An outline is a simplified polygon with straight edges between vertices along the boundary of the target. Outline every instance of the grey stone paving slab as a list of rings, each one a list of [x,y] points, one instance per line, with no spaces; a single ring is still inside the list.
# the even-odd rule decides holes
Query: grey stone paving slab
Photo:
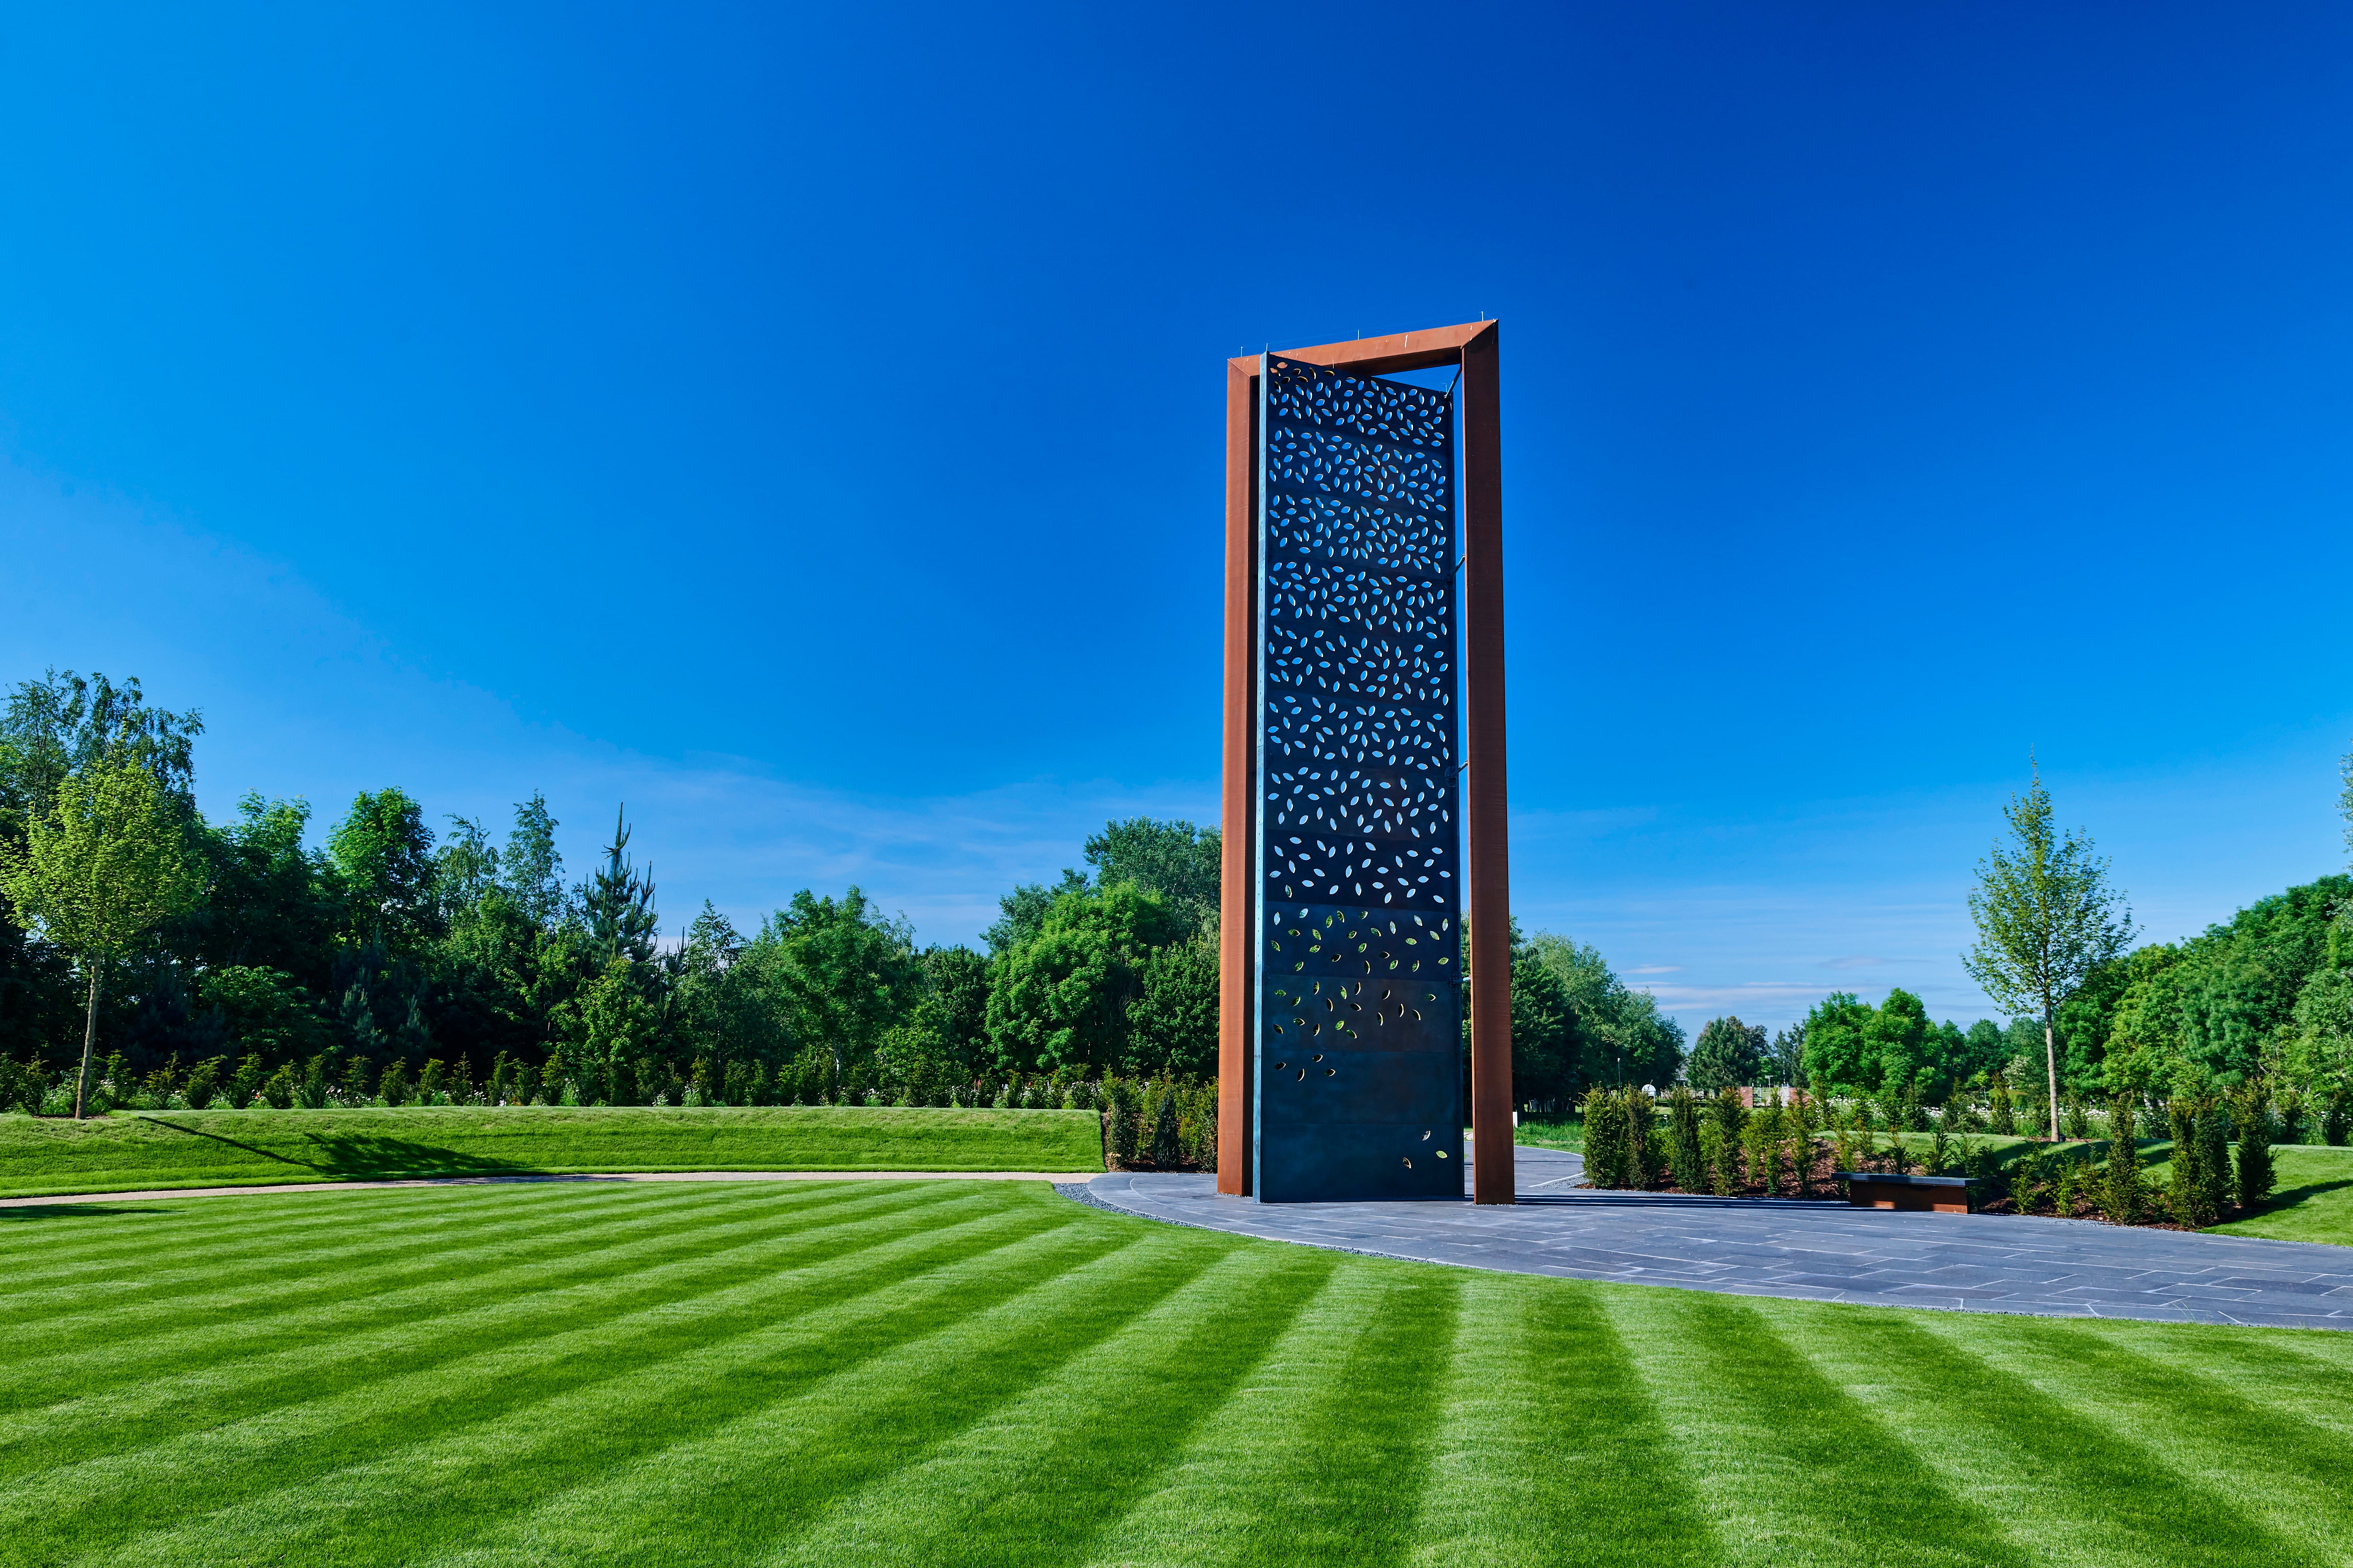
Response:
[[[1508,1208],[1436,1199],[1407,1203],[1264,1205],[1216,1195],[1213,1176],[1113,1173],[1092,1179],[1085,1196],[1103,1206],[1167,1222],[1356,1252],[1501,1271],[1678,1287],[1728,1294],[2031,1315],[2353,1330],[2353,1248],[2042,1218],[1864,1210],[1823,1201],[1651,1200],[1624,1194],[1578,1195],[1582,1159],[1562,1152],[1521,1148],[1514,1163],[1522,1202]]]

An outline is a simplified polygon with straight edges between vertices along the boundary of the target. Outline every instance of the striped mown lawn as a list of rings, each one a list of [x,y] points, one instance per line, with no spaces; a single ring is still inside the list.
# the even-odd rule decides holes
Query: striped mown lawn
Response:
[[[1039,1184],[947,1183],[468,1187],[0,1210],[0,1560],[12,1563],[1218,1563],[2304,1564],[2353,1558],[2353,1336],[1874,1310],[1440,1269],[1159,1226],[1070,1204]]]
[[[87,1121],[0,1114],[0,1197],[435,1175],[724,1171],[1099,1172],[1103,1168],[1100,1120],[1093,1111],[817,1107],[659,1109],[640,1108],[466,1107],[299,1110],[122,1111]]]

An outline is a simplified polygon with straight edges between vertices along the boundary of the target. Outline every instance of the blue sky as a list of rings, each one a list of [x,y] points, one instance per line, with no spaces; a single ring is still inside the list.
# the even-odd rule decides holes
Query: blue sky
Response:
[[[1910,987],[1965,1023],[1983,1006],[1960,968],[1968,880],[2034,749],[2064,818],[2094,832],[2151,935],[2175,937],[2344,862],[2334,772],[2352,733],[2353,16],[2337,7],[1911,5],[1123,7],[69,7],[13,15],[0,46],[0,677],[94,667],[206,715],[199,795],[216,816],[249,788],[338,810],[356,789],[400,783],[432,811],[491,817],[544,788],[578,871],[625,797],[674,926],[707,898],[747,923],[801,887],[862,883],[934,941],[972,940],[1010,882],[1051,877],[1112,814],[1215,816],[1223,356],[1491,315],[1503,319],[1515,901],[1525,923],[1588,940],[1683,1017],[1786,1021],[1828,989]]]

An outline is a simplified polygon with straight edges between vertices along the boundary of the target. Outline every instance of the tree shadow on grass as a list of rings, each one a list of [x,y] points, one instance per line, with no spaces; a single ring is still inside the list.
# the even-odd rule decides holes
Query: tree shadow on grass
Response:
[[[2337,1180],[2310,1183],[2290,1189],[2275,1193],[2254,1212],[2263,1214],[2274,1213],[2293,1207],[2313,1197],[2353,1186],[2353,1177]]]
[[[472,1175],[533,1173],[533,1166],[484,1155],[471,1154],[409,1140],[381,1136],[302,1134],[310,1159],[262,1148],[199,1129],[149,1116],[150,1123],[190,1136],[208,1140],[300,1170],[343,1180],[441,1175]]]
[[[31,1205],[0,1209],[0,1223],[75,1217],[108,1217],[141,1215],[168,1214],[174,1211],[141,1207],[127,1207],[84,1203]]]

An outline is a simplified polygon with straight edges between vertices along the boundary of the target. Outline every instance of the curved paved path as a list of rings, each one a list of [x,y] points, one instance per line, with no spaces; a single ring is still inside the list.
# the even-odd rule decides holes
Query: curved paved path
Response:
[[[2353,1248],[2032,1217],[1897,1213],[1823,1202],[1688,1198],[1572,1191],[1583,1170],[1577,1155],[1522,1147],[1514,1165],[1519,1205],[1478,1208],[1464,1201],[1268,1205],[1217,1196],[1212,1176],[1115,1173],[1091,1179],[1086,1194],[1107,1207],[1172,1223],[1388,1257],[1514,1272],[1819,1300],[2080,1317],[2353,1330]]]

